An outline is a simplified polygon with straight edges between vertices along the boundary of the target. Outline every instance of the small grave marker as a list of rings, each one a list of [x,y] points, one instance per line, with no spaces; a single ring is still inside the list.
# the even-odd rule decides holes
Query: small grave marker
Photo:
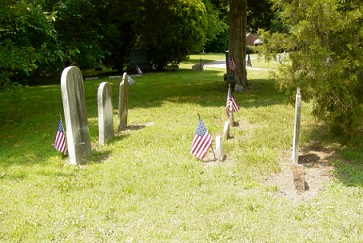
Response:
[[[230,137],[229,132],[230,125],[229,121],[226,121],[224,125],[223,134],[223,140],[226,140]]]
[[[224,156],[223,143],[220,135],[219,135],[217,136],[216,137],[216,156],[219,161],[223,161],[224,160]]]
[[[297,88],[296,100],[295,105],[295,121],[294,125],[293,142],[292,159],[293,163],[298,164],[299,144],[300,127],[301,113],[301,99],[300,88]]]

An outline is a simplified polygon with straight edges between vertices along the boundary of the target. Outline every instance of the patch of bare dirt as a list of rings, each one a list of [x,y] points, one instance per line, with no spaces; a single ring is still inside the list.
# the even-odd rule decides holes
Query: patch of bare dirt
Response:
[[[305,192],[299,193],[295,187],[293,175],[291,168],[291,164],[292,158],[286,158],[282,163],[281,172],[263,178],[263,182],[269,186],[276,185],[278,191],[273,192],[276,196],[285,197],[291,201],[297,203],[308,200],[315,197],[323,189],[324,185],[330,182],[333,178],[334,167],[331,165],[331,161],[336,157],[336,146],[327,147],[317,143],[318,142],[314,142],[300,149],[299,164],[302,165],[305,177]]]

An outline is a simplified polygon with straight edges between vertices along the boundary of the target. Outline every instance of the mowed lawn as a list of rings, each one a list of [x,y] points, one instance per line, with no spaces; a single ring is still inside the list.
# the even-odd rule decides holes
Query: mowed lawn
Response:
[[[117,108],[119,79],[104,78],[84,81],[92,150],[92,154],[83,165],[67,165],[67,159],[53,148],[59,114],[63,114],[60,85],[33,86],[11,91],[0,90],[0,242],[246,242],[363,242],[363,142],[350,146],[340,144],[326,136],[326,128],[311,116],[311,104],[302,103],[301,146],[306,149],[313,141],[324,147],[336,149],[336,155],[327,162],[335,168],[330,179],[315,196],[297,202],[277,193],[281,190],[277,184],[263,182],[265,177],[279,172],[291,159],[292,136],[294,121],[294,107],[286,101],[295,99],[277,91],[268,70],[248,70],[250,86],[245,92],[233,94],[241,109],[234,115],[238,126],[231,128],[231,139],[224,141],[225,160],[221,162],[211,160],[213,153],[209,152],[203,162],[195,158],[189,153],[199,114],[212,136],[221,135],[226,117],[225,108],[227,89],[223,80],[224,69],[205,67],[205,72],[192,72],[190,66],[199,62],[201,55],[204,62],[225,59],[223,54],[191,55],[190,60],[181,64],[178,72],[144,73],[142,77],[133,77],[137,84],[130,87],[128,129],[119,133],[104,147],[98,147],[97,90],[100,83],[106,81],[112,84],[115,132],[117,127]],[[277,65],[253,59],[254,66],[261,68]]]

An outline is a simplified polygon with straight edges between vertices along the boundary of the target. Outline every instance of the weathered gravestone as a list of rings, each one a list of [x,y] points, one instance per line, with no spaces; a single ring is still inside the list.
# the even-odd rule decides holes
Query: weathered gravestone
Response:
[[[91,153],[91,146],[88,126],[86,106],[82,73],[77,66],[70,66],[63,70],[61,78],[61,83],[62,99],[65,118],[67,143],[68,145],[69,160],[71,164],[81,163],[83,159]]]
[[[113,118],[112,93],[112,89],[110,83],[106,82],[102,82],[99,87],[98,90],[97,98],[98,104],[98,115],[99,137],[99,145],[103,146],[106,142],[114,136],[114,130],[113,125],[114,127]]]
[[[129,90],[128,76],[126,72],[123,75],[122,80],[119,87],[119,93],[118,112],[118,131],[120,131],[127,127],[128,106],[128,88]]]
[[[297,88],[296,98],[295,105],[295,120],[294,125],[293,142],[292,159],[293,163],[298,164],[299,144],[300,129],[301,111],[301,97],[300,88]]]

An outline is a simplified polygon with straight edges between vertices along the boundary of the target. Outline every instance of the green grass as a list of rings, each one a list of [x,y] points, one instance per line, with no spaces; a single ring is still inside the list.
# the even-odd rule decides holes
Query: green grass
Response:
[[[130,87],[128,124],[131,129],[120,133],[104,147],[98,147],[97,102],[96,97],[98,85],[105,80],[112,84],[115,125],[116,129],[118,84],[121,80],[109,79],[85,81],[85,89],[92,147],[93,151],[87,163],[76,166],[67,165],[67,160],[52,148],[58,117],[62,110],[60,85],[27,87],[19,91],[17,98],[4,91],[0,91],[0,231],[0,242],[47,242],[51,241],[72,242],[220,242],[363,242],[363,207],[362,144],[352,148],[346,146],[342,152],[342,158],[332,161],[336,168],[335,180],[329,184],[313,199],[296,204],[283,197],[273,196],[272,192],[280,189],[275,186],[260,183],[260,177],[280,170],[282,161],[290,158],[294,112],[294,108],[285,102],[285,96],[274,89],[274,81],[270,79],[267,71],[248,71],[251,87],[246,92],[234,94],[241,109],[235,116],[239,126],[231,129],[232,139],[225,142],[224,147],[227,158],[226,162],[214,163],[202,162],[192,157],[189,152],[199,113],[212,136],[221,134],[226,120],[224,107],[227,93],[223,80],[223,70],[215,69],[207,70],[203,73],[190,71],[191,64],[199,62],[200,55],[192,55],[189,61],[181,65],[181,70],[177,72],[147,73],[140,77],[134,77],[136,85]],[[311,138],[317,139],[315,132],[321,128],[310,114],[310,104],[303,104],[302,143],[308,143]],[[204,54],[203,61],[209,61],[223,58],[224,54]],[[321,134],[317,137],[327,144],[331,144]]]

